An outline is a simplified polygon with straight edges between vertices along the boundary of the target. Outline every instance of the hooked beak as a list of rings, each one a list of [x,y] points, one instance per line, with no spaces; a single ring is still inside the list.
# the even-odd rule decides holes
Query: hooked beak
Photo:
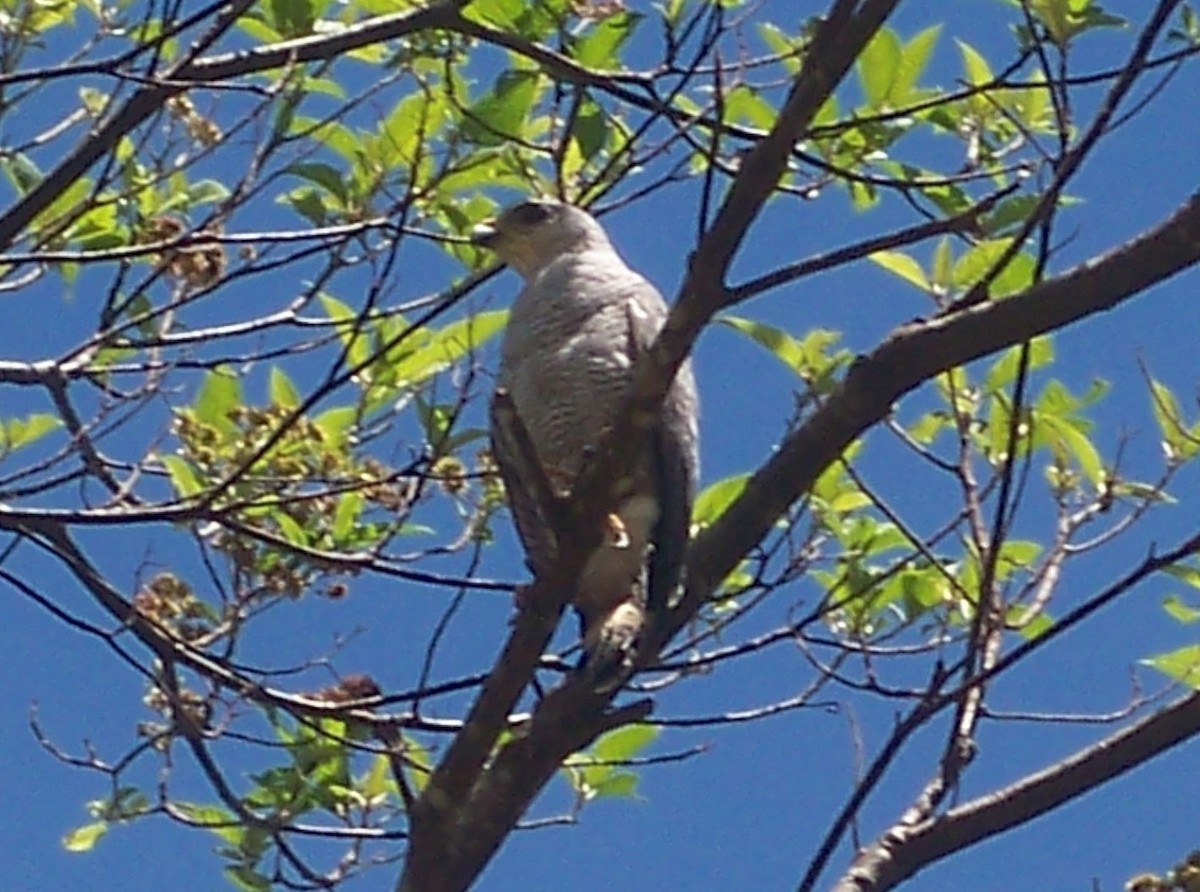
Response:
[[[493,223],[489,222],[485,222],[477,225],[473,228],[470,238],[471,243],[485,247],[492,247],[494,244],[499,234]]]

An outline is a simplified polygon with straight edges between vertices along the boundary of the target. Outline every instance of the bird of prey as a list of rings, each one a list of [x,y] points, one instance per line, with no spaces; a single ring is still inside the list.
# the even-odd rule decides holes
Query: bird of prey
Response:
[[[655,286],[625,264],[599,223],[583,209],[559,201],[538,199],[519,202],[476,230],[474,241],[491,249],[524,279],[525,286],[513,305],[501,349],[497,394],[506,393],[512,410],[527,434],[524,451],[494,399],[490,418],[494,456],[506,486],[517,531],[525,547],[530,568],[536,576],[556,558],[553,529],[533,493],[529,448],[531,444],[543,471],[537,479],[566,494],[601,438],[614,421],[632,379],[635,361],[660,331],[669,309]],[[588,557],[570,600],[580,615],[584,646],[583,669],[597,679],[621,677],[630,664],[647,617],[665,609],[680,584],[698,470],[698,397],[690,363],[683,364],[672,384],[654,429],[637,460],[629,492],[610,515],[601,545]]]

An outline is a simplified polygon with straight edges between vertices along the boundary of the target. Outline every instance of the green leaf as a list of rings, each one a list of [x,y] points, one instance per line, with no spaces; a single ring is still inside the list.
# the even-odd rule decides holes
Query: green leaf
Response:
[[[1043,546],[1036,542],[1024,540],[1007,540],[1002,544],[998,564],[1001,575],[1001,581],[1010,577],[1013,571],[1031,568],[1043,551]]]
[[[364,497],[360,491],[348,491],[341,494],[338,500],[332,530],[332,534],[336,542],[343,542],[349,535],[362,512],[364,504]]]
[[[1047,441],[1052,451],[1063,461],[1073,460],[1092,484],[1098,487],[1106,475],[1099,453],[1088,437],[1071,421],[1064,418],[1039,414],[1036,419],[1040,428],[1039,432]]]
[[[1036,262],[1032,255],[1026,252],[1020,252],[1011,258],[1005,266],[994,278],[989,288],[989,295],[996,300],[1024,292],[1033,284],[1034,277],[1036,270]]]
[[[110,825],[107,821],[97,821],[74,829],[63,837],[62,842],[64,849],[71,852],[89,852],[103,836],[108,832]]]
[[[747,472],[725,478],[706,487],[697,497],[693,505],[692,524],[699,529],[703,529],[715,522],[742,492],[751,476]]]
[[[358,414],[357,410],[352,406],[331,408],[315,418],[313,423],[322,433],[330,444],[341,445],[357,420]]]
[[[885,250],[875,252],[869,255],[869,259],[895,275],[926,292],[931,292],[935,290],[918,261],[909,255],[896,251]]]
[[[301,188],[284,194],[279,197],[277,201],[288,205],[298,214],[306,220],[318,227],[326,225],[330,220],[333,210],[318,191],[310,188]]]
[[[1200,589],[1200,568],[1183,564],[1176,564],[1163,568],[1165,572],[1177,579],[1184,582],[1193,588]]]
[[[1200,449],[1200,443],[1188,428],[1178,401],[1171,390],[1163,383],[1152,379],[1150,383],[1152,400],[1152,410],[1159,427],[1165,453],[1169,462],[1176,464],[1184,462],[1194,457]]]
[[[0,452],[10,452],[33,443],[50,433],[63,427],[63,422],[58,416],[47,413],[34,413],[22,418],[14,418],[0,424]]]
[[[1033,640],[1042,636],[1053,628],[1054,620],[1043,611],[1036,614],[1018,628],[1018,635],[1027,640]],[[1020,605],[1012,605],[1007,612],[1007,618],[1009,622],[1018,622],[1024,619],[1025,609]]]
[[[538,71],[515,69],[500,73],[492,90],[463,112],[462,132],[465,137],[481,145],[500,145],[524,135],[524,125],[538,92],[541,76]]]
[[[203,491],[204,487],[191,464],[181,456],[175,455],[167,455],[160,458],[176,491],[181,497],[189,498]]]
[[[991,83],[995,79],[990,66],[984,57],[969,44],[964,41],[957,41],[962,56],[966,80],[971,86],[979,86]]]
[[[790,76],[799,73],[801,66],[800,56],[797,51],[802,42],[791,38],[776,25],[768,22],[758,24],[758,33],[771,52],[782,57],[782,65]]]
[[[218,181],[210,179],[203,179],[189,185],[187,189],[187,204],[191,207],[225,201],[231,194],[229,188],[224,184]]]
[[[979,242],[962,255],[954,265],[951,278],[954,286],[964,290],[971,288],[988,276],[1013,243],[1011,238],[998,238]],[[1036,263],[1029,254],[1019,253],[1008,260],[1005,266],[993,279],[989,288],[989,295],[995,298],[1002,298],[1025,290],[1031,285]]]
[[[243,865],[231,865],[224,868],[225,875],[234,887],[245,892],[271,892],[273,884],[269,878],[259,873],[249,866]]]
[[[469,3],[464,11],[468,18],[497,26],[503,30],[520,33],[519,21],[526,8],[525,0],[475,0],[475,2]]]
[[[371,346],[359,329],[359,314],[347,304],[329,295],[321,294],[319,298],[329,318],[337,324],[338,335],[347,350],[347,360],[351,366],[357,367],[366,361]]]
[[[269,0],[268,4],[274,25],[281,34],[288,38],[307,36],[313,32],[316,16],[312,0]]]
[[[639,779],[636,774],[626,771],[614,771],[597,784],[593,792],[593,798],[611,797],[630,798],[636,794]]]
[[[1030,0],[1030,8],[1034,14],[1043,24],[1054,43],[1061,48],[1067,46],[1072,39],[1081,33],[1095,28],[1108,27],[1124,28],[1128,25],[1127,19],[1104,12],[1100,5],[1089,0]]]
[[[444,125],[449,107],[444,94],[418,91],[398,101],[382,124],[378,136],[372,137],[369,149],[365,154],[369,160],[366,164],[356,164],[356,179],[359,193],[365,193],[374,187],[378,164],[388,168],[399,166],[406,169],[407,175],[417,180],[414,162],[421,161],[422,146],[428,144]]]
[[[359,781],[358,788],[371,804],[376,804],[398,789],[391,773],[391,761],[386,754],[379,753],[372,758],[367,771]]]
[[[223,366],[212,370],[206,374],[192,407],[197,419],[231,436],[237,430],[231,418],[231,413],[245,405],[240,380],[228,367]]]
[[[294,409],[301,404],[302,398],[299,392],[287,374],[280,368],[276,366],[271,368],[269,378],[269,396],[272,404],[286,409]]]
[[[361,136],[343,124],[337,121],[330,121],[304,116],[294,115],[287,123],[288,136],[310,139],[328,148],[347,161],[356,161],[361,155],[363,148]]]
[[[285,172],[293,174],[319,186],[336,197],[343,206],[347,203],[347,185],[341,171],[329,164],[320,162],[297,162],[286,167]]]
[[[830,353],[830,348],[841,340],[840,334],[822,329],[813,329],[806,334],[803,340],[799,340],[783,330],[771,325],[736,316],[721,316],[719,322],[745,335],[769,351],[794,372],[817,389],[823,392],[830,387],[835,371],[849,361],[850,353],[846,349]]]
[[[656,740],[661,732],[654,726],[643,724],[633,724],[616,729],[601,736],[590,750],[597,760],[609,762],[628,761]]]
[[[281,510],[273,511],[271,515],[277,525],[282,535],[290,544],[303,547],[309,545],[309,537],[303,526],[289,514]]]
[[[1200,644],[1193,644],[1173,651],[1140,661],[1144,665],[1152,667],[1177,682],[1195,688],[1200,686]]]
[[[724,109],[724,120],[733,123],[746,123],[765,131],[772,127],[776,118],[776,109],[755,90],[747,85],[739,85],[726,94]]]
[[[231,811],[221,806],[180,801],[173,802],[175,809],[182,813],[197,825],[212,832],[232,846],[240,847],[245,840],[247,829]]]
[[[425,344],[408,354],[403,360],[393,363],[390,370],[397,384],[408,387],[416,386],[474,352],[503,329],[508,317],[508,310],[498,310],[477,313],[435,331]]]
[[[981,385],[981,393],[989,395],[994,394],[1011,386],[1015,380],[1019,368],[1024,347],[1018,346],[1009,349],[993,364],[986,374]],[[1047,334],[1033,338],[1028,345],[1029,356],[1028,361],[1028,370],[1032,372],[1051,364],[1055,355],[1053,338]]]
[[[908,434],[915,442],[926,445],[930,444],[942,433],[952,427],[948,413],[940,411],[936,411],[923,415],[910,425],[907,426]]]
[[[1182,624],[1189,624],[1200,621],[1200,608],[1193,607],[1187,604],[1177,595],[1170,595],[1164,601],[1163,607],[1166,613]]]
[[[0,163],[13,185],[20,194],[24,194],[36,186],[42,179],[42,174],[40,170],[32,160],[22,153],[14,153],[6,156]]]
[[[1031,79],[1027,88],[1011,93],[1003,98],[1005,106],[1030,132],[1054,132],[1057,126],[1050,96],[1050,88],[1040,72]]]
[[[931,56],[941,32],[941,25],[935,25],[920,32],[904,45],[901,58],[890,93],[893,103],[899,104],[908,100],[915,92],[917,83],[927,67]]]
[[[626,10],[613,15],[607,16],[592,28],[575,43],[574,57],[577,62],[586,67],[596,69],[621,69],[620,50],[633,34],[644,17],[643,14]]]
[[[635,795],[638,781],[637,774],[619,769],[619,763],[627,761],[655,740],[659,733],[658,729],[645,725],[632,725],[617,729],[602,736],[588,751],[572,754],[564,763],[564,772],[572,785],[584,799],[589,800],[602,797],[630,797]]]
[[[571,135],[579,150],[583,162],[591,161],[604,147],[608,134],[608,124],[603,110],[600,105],[589,97],[581,102],[572,126]]]
[[[952,266],[953,262],[952,251],[949,237],[943,236],[936,245],[931,265],[930,278],[931,284],[935,293],[943,295],[952,290]]]
[[[1001,235],[1004,231],[1020,225],[1023,225],[1039,204],[1040,197],[1036,195],[1018,195],[1004,200],[998,204],[992,212],[985,217],[982,223],[983,230],[993,236]]]
[[[895,32],[887,28],[880,28],[859,56],[857,64],[857,71],[861,87],[869,107],[875,109],[885,106],[899,74],[902,56],[902,48],[898,37]]]
[[[270,44],[280,42],[284,37],[277,30],[261,20],[244,15],[238,18],[238,26],[241,31],[254,38],[261,44]]]

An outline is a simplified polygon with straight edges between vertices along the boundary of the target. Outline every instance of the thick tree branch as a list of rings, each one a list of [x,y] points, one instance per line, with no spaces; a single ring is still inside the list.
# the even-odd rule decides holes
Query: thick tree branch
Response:
[[[882,892],[893,887],[934,862],[1034,819],[1156,757],[1200,733],[1200,694],[1191,694],[1163,710],[1080,751],[1066,759],[1012,785],[956,807],[945,814],[915,826],[896,825],[884,838],[866,850],[848,874],[834,888],[836,892]]]
[[[899,329],[877,349],[854,364],[839,390],[797,431],[785,439],[771,459],[753,475],[742,494],[719,519],[692,544],[688,565],[689,592],[672,617],[668,633],[676,631],[822,472],[845,448],[874,424],[885,418],[897,399],[940,373],[1119,305],[1200,261],[1200,192],[1195,195],[1166,221],[1124,246],[1009,299],[980,304],[948,316],[912,323]]]
[[[1149,555],[1138,565],[1112,584],[1066,613],[1043,635],[1023,641],[994,663],[955,688],[945,690],[915,706],[898,724],[833,822],[798,887],[802,891],[813,889],[850,825],[855,821],[868,796],[886,773],[909,736],[942,711],[960,702],[962,696],[976,686],[990,681],[1025,659],[1036,650],[1041,650],[1150,577],[1195,554],[1200,545],[1200,534],[1195,534],[1164,553]],[[920,797],[880,839],[862,851],[843,884],[855,882],[855,877],[873,877],[892,860],[907,860],[907,852],[903,848],[913,831],[936,820]]]
[[[555,566],[535,581],[527,607],[518,612],[513,632],[467,720],[467,725],[431,778],[413,816],[412,846],[399,889],[438,892],[465,889],[514,825],[522,811],[552,775],[571,746],[583,745],[597,733],[604,705],[611,699],[571,683],[541,704],[521,745],[510,744],[486,771],[484,765],[512,709],[530,678],[561,614],[566,597],[600,533],[601,519],[615,498],[610,481],[620,479],[646,437],[678,367],[701,329],[728,300],[723,277],[746,233],[787,168],[789,154],[817,112],[899,0],[868,0],[861,5],[853,0],[838,0],[825,20],[773,130],[748,155],[712,228],[696,252],[682,298],[656,343],[638,365],[630,399],[608,438],[598,446],[596,459],[580,477],[574,492],[574,527],[581,535],[563,545]],[[662,638],[647,643],[639,657],[643,665],[655,655]],[[564,738],[560,729],[567,715],[576,731]],[[546,708],[564,719],[538,719]],[[471,870],[456,870],[454,864],[470,862]]]

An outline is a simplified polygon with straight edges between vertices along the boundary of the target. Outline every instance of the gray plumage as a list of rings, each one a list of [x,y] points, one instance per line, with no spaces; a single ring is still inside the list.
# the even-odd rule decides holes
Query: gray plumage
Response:
[[[613,421],[630,384],[636,356],[652,342],[666,319],[668,306],[653,285],[625,265],[598,222],[582,209],[552,200],[530,200],[506,209],[493,224],[477,229],[476,241],[491,248],[523,277],[526,284],[513,306],[503,343],[497,387],[507,392],[553,487],[568,493],[587,456]],[[610,517],[603,544],[588,559],[571,600],[582,616],[586,662],[605,671],[615,662],[625,666],[645,621],[645,606],[653,614],[664,608],[680,584],[698,468],[698,400],[690,363],[682,365],[665,400],[658,423],[637,462],[631,493]],[[504,429],[502,413],[491,413],[494,454],[508,492],[515,523],[535,575],[555,558],[555,542],[529,485],[529,471],[511,432]]]

